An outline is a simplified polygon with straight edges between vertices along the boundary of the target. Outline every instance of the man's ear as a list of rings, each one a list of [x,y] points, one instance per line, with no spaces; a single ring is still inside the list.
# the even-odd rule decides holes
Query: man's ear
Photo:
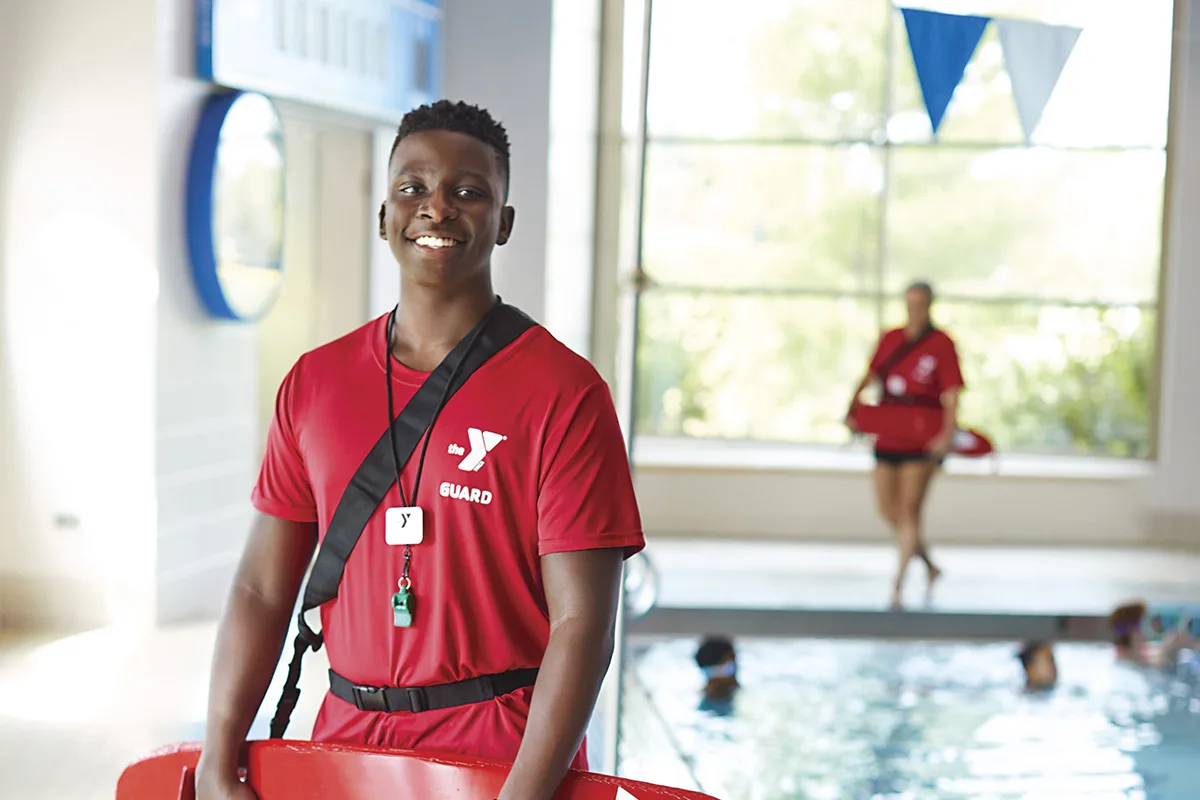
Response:
[[[496,241],[496,245],[504,245],[510,238],[514,224],[515,216],[515,209],[510,206],[505,206],[502,210],[500,227],[498,237]]]
[[[386,241],[387,237],[385,222],[386,210],[386,204],[381,204],[378,217],[379,219],[379,234],[380,238]]]

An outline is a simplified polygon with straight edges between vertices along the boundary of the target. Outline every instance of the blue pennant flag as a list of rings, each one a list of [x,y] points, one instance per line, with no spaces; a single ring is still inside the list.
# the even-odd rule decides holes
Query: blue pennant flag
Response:
[[[971,15],[956,15],[901,7],[917,76],[933,131],[936,135],[949,103],[980,40],[991,18]]]

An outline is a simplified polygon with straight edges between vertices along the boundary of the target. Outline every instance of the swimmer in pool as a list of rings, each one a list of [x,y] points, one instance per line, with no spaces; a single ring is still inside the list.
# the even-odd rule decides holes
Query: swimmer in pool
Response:
[[[1118,606],[1108,617],[1108,622],[1111,638],[1118,660],[1142,664],[1145,660],[1145,648],[1146,644],[1141,627],[1147,608],[1143,602],[1137,601]]]
[[[1147,640],[1143,627],[1148,610],[1146,602],[1138,600],[1118,606],[1108,617],[1109,629],[1118,660],[1144,667],[1164,669],[1174,669],[1179,660],[1180,652],[1187,650],[1194,651],[1200,648],[1200,642],[1185,629],[1167,631],[1161,628],[1162,620],[1153,616],[1149,621],[1152,633],[1161,637],[1161,641],[1153,642]]]
[[[1052,644],[1044,641],[1032,641],[1026,643],[1017,655],[1024,669],[1026,678],[1025,692],[1042,692],[1053,688],[1057,682],[1057,667]]]
[[[701,643],[695,655],[695,661],[705,676],[706,684],[703,690],[702,710],[707,710],[722,716],[732,713],[732,698],[740,686],[736,676],[737,671],[736,652],[730,639],[722,636],[708,636]]]

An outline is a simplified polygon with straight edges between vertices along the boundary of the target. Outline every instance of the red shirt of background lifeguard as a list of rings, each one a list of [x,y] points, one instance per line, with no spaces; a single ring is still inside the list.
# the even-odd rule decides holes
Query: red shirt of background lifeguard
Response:
[[[949,335],[937,329],[931,331],[899,361],[889,366],[888,362],[897,351],[907,343],[904,328],[899,328],[884,333],[870,362],[869,371],[878,377],[884,389],[881,405],[896,404],[908,404],[937,408],[941,407],[941,397],[947,391],[964,387],[957,351],[953,341]],[[924,443],[899,437],[882,435],[876,439],[876,449],[882,452],[916,454],[924,453]],[[885,375],[878,371],[886,367]]]

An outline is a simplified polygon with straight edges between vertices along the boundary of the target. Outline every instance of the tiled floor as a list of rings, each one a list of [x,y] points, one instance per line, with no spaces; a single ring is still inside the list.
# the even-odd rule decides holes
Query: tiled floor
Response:
[[[930,606],[936,610],[958,612],[1040,613],[1102,615],[1132,596],[1159,602],[1200,602],[1200,555],[1146,550],[1021,549],[934,547],[933,556],[944,572]],[[885,609],[897,560],[894,549],[885,545],[800,545],[784,543],[657,540],[647,548],[661,574],[658,605],[672,607],[785,608],[855,610]],[[915,559],[908,569],[905,603],[913,607],[923,606],[925,567]]]
[[[127,761],[166,742],[197,739],[201,735],[214,625],[200,624],[155,631],[102,630],[66,637],[15,635],[0,636],[0,797],[27,800],[111,800],[117,776]],[[936,599],[941,609],[1102,613],[1118,601],[1136,595],[1155,600],[1200,600],[1200,556],[1131,551],[975,550],[946,548],[937,552],[948,573]],[[889,547],[843,547],[660,541],[651,549],[661,573],[661,603],[672,605],[724,603],[731,607],[795,607],[879,609],[885,601],[894,557]],[[306,657],[302,698],[288,735],[301,736],[308,732],[325,687],[324,652]],[[252,736],[262,737],[280,687],[278,674]],[[919,591],[920,568],[914,571],[914,592]]]
[[[0,640],[0,797],[27,800],[112,800],[117,777],[127,762],[166,743],[201,738],[214,624],[201,624],[148,632],[107,629],[63,638],[12,635]],[[302,682],[302,696],[288,736],[307,735],[326,685],[324,653],[308,655]],[[254,734],[262,737],[273,706],[260,715]],[[267,696],[272,705],[278,695],[279,675]]]

